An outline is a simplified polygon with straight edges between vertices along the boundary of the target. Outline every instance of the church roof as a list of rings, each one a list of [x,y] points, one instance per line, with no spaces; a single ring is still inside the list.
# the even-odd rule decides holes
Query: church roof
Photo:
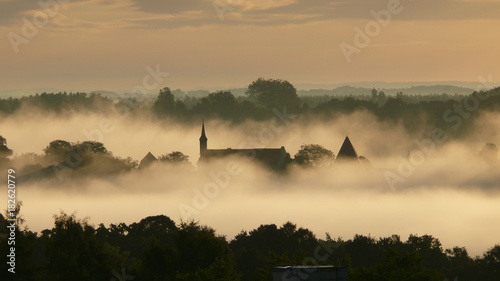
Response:
[[[284,167],[286,158],[286,151],[284,147],[279,148],[266,148],[244,149],[207,149],[200,157],[199,161],[202,162],[214,159],[226,157],[232,155],[238,155],[252,158],[263,164],[264,164],[270,167],[279,169]]]
[[[144,167],[148,166],[153,163],[157,161],[158,160],[151,152],[147,152],[149,153],[140,161],[139,167]]]
[[[339,160],[359,160],[358,155],[349,138],[347,135],[339,151],[336,159]]]

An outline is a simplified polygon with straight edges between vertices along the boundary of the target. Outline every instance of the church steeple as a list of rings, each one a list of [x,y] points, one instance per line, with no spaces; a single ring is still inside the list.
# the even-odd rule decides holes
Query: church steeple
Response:
[[[205,151],[206,153],[208,140],[205,133],[204,121],[203,120],[202,126],[202,130],[201,135],[199,139],[200,143],[200,155],[203,155]]]

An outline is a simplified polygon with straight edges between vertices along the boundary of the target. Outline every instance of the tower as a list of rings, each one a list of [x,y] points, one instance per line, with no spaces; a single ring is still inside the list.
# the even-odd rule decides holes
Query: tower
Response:
[[[202,155],[206,152],[207,148],[208,139],[207,138],[205,132],[204,122],[203,120],[202,126],[202,130],[201,135],[199,139],[200,143],[200,155]]]
[[[345,160],[352,160],[359,161],[358,156],[348,136],[346,136],[346,137],[339,152],[338,153],[336,160],[344,161]]]

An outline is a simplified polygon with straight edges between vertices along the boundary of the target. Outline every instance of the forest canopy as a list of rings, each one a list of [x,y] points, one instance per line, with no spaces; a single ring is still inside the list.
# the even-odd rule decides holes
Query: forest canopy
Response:
[[[150,216],[130,224],[121,223],[95,226],[89,223],[88,219],[81,219],[72,214],[61,213],[54,216],[54,226],[35,234],[23,225],[16,228],[18,264],[15,275],[22,280],[109,280],[121,273],[135,280],[215,280],[240,281],[271,280],[273,267],[288,265],[337,265],[347,267],[350,281],[380,280],[393,281],[430,280],[498,280],[498,269],[500,265],[500,245],[493,246],[481,256],[471,257],[464,247],[443,248],[439,239],[429,235],[410,235],[405,241],[398,235],[377,238],[371,236],[355,235],[352,239],[333,238],[334,233],[326,233],[326,239],[320,239],[310,230],[289,222],[282,225],[264,224],[250,231],[243,230],[231,240],[218,234],[215,229],[193,221],[177,223],[165,215]],[[7,262],[1,262],[0,267],[0,276],[3,281],[8,279]],[[0,214],[0,230],[5,231],[7,222]],[[0,249],[5,252],[7,243],[1,242]],[[1,260],[7,260],[5,254]]]
[[[203,95],[185,93],[178,89],[173,91],[167,87],[160,90],[158,95],[154,97],[142,96],[136,97],[94,93],[44,93],[18,98],[0,99],[0,116],[6,116],[27,110],[39,110],[46,113],[61,114],[70,114],[74,112],[95,112],[99,113],[116,112],[123,114],[152,116],[159,119],[169,118],[182,123],[198,122],[202,119],[220,119],[235,123],[251,120],[263,121],[273,118],[273,109],[282,110],[286,108],[287,112],[297,115],[302,118],[318,118],[324,120],[334,120],[343,114],[348,114],[358,111],[367,111],[381,121],[389,121],[395,124],[403,124],[409,133],[413,133],[422,121],[427,122],[429,126],[442,127],[446,122],[450,123],[458,117],[468,116],[468,111],[498,111],[500,107],[500,88],[487,91],[473,92],[468,95],[460,95],[447,93],[428,95],[409,94],[401,91],[394,95],[386,95],[383,90],[371,89],[357,89],[364,94],[327,95],[317,90],[318,95],[298,95],[297,89],[286,80],[260,78],[250,83],[243,95],[236,95],[230,91],[217,91]],[[470,118],[463,118],[466,125],[474,122],[475,115]],[[453,136],[460,136],[460,132],[450,130]],[[419,116],[427,116],[426,120],[420,120]]]

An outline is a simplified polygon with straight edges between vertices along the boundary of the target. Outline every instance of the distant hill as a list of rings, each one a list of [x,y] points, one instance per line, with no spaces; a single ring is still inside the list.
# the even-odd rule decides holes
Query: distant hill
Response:
[[[50,93],[54,93],[61,92],[57,89],[53,88],[39,88],[37,89],[24,89],[8,90],[0,91],[0,98],[8,98],[10,97],[15,98],[19,98],[25,96],[34,95],[37,93],[44,93],[42,92]]]
[[[496,87],[500,87],[500,83],[488,82],[484,85],[483,82],[478,80],[478,81],[469,82],[457,81],[445,81],[423,82],[385,82],[381,81],[361,82],[340,83],[332,84],[305,84],[295,83],[294,86],[298,89],[302,90],[321,89],[333,89],[344,86],[347,86],[363,88],[391,89],[396,89],[409,88],[419,86],[426,86],[447,85],[471,89],[475,89],[479,86],[484,86],[488,89],[491,89]]]
[[[394,95],[399,92],[409,95],[450,94],[466,95],[471,93],[479,86],[490,88],[499,87],[500,83],[488,83],[482,86],[481,82],[458,82],[454,81],[432,82],[376,82],[360,82],[333,84],[293,84],[298,90],[298,94],[304,96],[312,96],[323,95],[334,96],[338,95],[342,96],[349,95],[371,95],[371,89],[375,87],[378,91],[384,91],[386,95]],[[49,93],[70,92],[100,93],[101,95],[109,97],[114,97],[118,96],[123,97],[156,97],[158,93],[159,89],[153,90],[149,90],[139,95],[128,90],[84,90],[48,88],[37,88],[33,89],[22,89],[6,90],[0,91],[0,98],[18,98],[45,92]],[[219,90],[226,90],[230,91],[236,96],[241,96],[245,95],[246,87],[213,87],[209,88],[181,89],[170,88],[177,98],[181,98],[185,96],[200,98]]]
[[[474,89],[455,86],[447,85],[434,85],[432,86],[416,86],[400,88],[375,88],[379,91],[383,91],[387,95],[396,95],[399,91],[406,95],[438,95],[442,94],[455,95],[468,95],[472,93]],[[298,90],[298,94],[301,96],[321,96],[325,95],[332,96],[354,96],[371,95],[372,88],[345,86],[341,86],[330,90],[320,89],[302,90]]]

